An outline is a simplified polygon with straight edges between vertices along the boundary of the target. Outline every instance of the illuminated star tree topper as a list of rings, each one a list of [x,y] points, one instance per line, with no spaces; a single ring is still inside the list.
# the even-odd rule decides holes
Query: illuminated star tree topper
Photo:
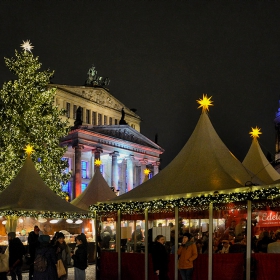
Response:
[[[30,40],[25,40],[27,41],[23,41],[22,45],[21,43],[21,47],[24,51],[28,51],[31,52],[31,51],[34,47],[30,42]]]
[[[263,133],[259,130],[262,130],[256,126],[256,128],[253,128],[252,126],[252,131],[248,133],[250,134],[252,138],[257,139],[255,138],[259,138],[259,135]]]
[[[100,159],[96,159],[94,163],[96,166],[100,166],[102,162],[101,161]]]
[[[34,151],[33,147],[29,144],[28,144],[25,149],[24,149],[27,155],[30,156],[33,151],[34,153]]]
[[[202,112],[209,111],[209,106],[213,106],[213,101],[211,100],[212,96],[208,98],[207,95],[208,94],[203,94],[203,98],[198,100],[197,99],[198,104],[199,104],[201,105],[197,108],[202,108]]]

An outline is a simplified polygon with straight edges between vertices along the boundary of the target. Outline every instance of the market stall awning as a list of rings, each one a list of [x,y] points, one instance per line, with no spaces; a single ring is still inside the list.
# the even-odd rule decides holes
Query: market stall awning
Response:
[[[44,212],[48,212],[50,216],[59,214],[64,215],[64,213],[81,214],[87,214],[88,212],[75,206],[68,202],[63,199],[54,193],[43,181],[39,174],[36,170],[34,164],[29,156],[28,156],[23,166],[20,170],[18,174],[11,183],[5,190],[0,193],[0,213],[7,211],[30,212],[36,212],[40,213]]]
[[[212,193],[216,191],[223,192],[234,190],[243,189],[246,185],[263,184],[259,178],[255,176],[247,169],[241,163],[228,149],[219,137],[211,123],[206,110],[204,110],[201,115],[197,124],[191,136],[183,148],[170,164],[154,177],[131,191],[113,199],[111,202],[132,201],[148,201],[154,199],[173,199],[181,197],[199,196],[210,192]]]
[[[280,175],[273,167],[269,162],[262,151],[262,150],[257,139],[257,137],[253,137],[252,143],[248,152],[242,163],[246,168],[250,169],[250,171],[254,173],[254,175],[261,179],[265,184],[270,184],[278,182],[279,184],[280,180]]]
[[[72,204],[78,207],[86,210],[88,209],[90,205],[94,204],[100,201],[106,201],[112,199],[116,197],[116,195],[111,189],[108,185],[101,173],[99,168],[96,168],[95,174],[86,188],[78,197],[74,199],[71,203]]]

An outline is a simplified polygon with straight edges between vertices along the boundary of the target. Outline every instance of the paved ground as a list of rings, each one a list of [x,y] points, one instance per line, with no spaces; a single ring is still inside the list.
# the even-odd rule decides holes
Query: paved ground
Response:
[[[89,265],[87,269],[86,270],[86,280],[93,280],[97,279],[95,277],[95,265]],[[68,269],[68,280],[74,280],[74,268],[72,267]],[[28,272],[24,272],[23,274],[23,278],[21,279],[25,280],[28,280]],[[8,277],[9,280],[12,278],[10,277]]]

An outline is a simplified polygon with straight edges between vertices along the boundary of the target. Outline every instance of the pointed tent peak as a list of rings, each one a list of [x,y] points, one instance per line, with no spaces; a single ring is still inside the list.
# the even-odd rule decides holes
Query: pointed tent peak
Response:
[[[250,131],[249,133],[253,139],[255,139],[259,138],[259,135],[263,133],[259,130],[261,130],[261,128],[259,128],[256,126],[255,128],[251,127],[252,129],[251,133]]]
[[[211,95],[208,99],[207,94],[203,94],[203,98],[198,100],[197,101],[198,105],[199,104],[201,105],[197,108],[202,108],[202,112],[210,111],[209,110],[209,106],[213,106],[213,101],[211,100],[212,96]]]
[[[34,147],[30,145],[30,144],[28,144],[25,149],[24,149],[28,157],[29,156],[35,151],[33,148]]]

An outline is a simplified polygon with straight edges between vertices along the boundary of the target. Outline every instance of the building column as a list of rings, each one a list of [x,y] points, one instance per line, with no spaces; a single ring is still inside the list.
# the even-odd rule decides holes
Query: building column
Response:
[[[73,186],[71,195],[73,199],[77,197],[81,194],[81,152],[83,148],[83,145],[79,144],[78,144],[72,148],[76,149],[75,150],[75,169],[74,182],[74,186]]]
[[[96,167],[94,163],[96,162],[94,161],[98,159],[99,161],[100,159],[100,154],[104,152],[103,151],[101,147],[97,147],[93,149],[92,150],[92,160],[93,164],[92,169],[92,178],[95,172],[96,168],[100,168],[98,167]]]
[[[129,191],[133,189],[133,169],[134,157],[135,156],[131,155],[127,158],[127,191]]]
[[[111,182],[111,187],[114,187],[115,192],[116,191],[120,188],[118,186],[119,178],[118,161],[119,152],[115,151],[109,155],[112,157],[112,161]]]
[[[156,162],[154,162],[153,165],[153,176],[154,176],[159,173],[159,168],[160,162],[158,161]]]
[[[142,159],[144,160],[140,160],[141,168],[140,180],[140,184],[142,184],[144,182],[145,178],[144,170],[146,169],[146,164],[147,166],[148,160],[146,159]]]

